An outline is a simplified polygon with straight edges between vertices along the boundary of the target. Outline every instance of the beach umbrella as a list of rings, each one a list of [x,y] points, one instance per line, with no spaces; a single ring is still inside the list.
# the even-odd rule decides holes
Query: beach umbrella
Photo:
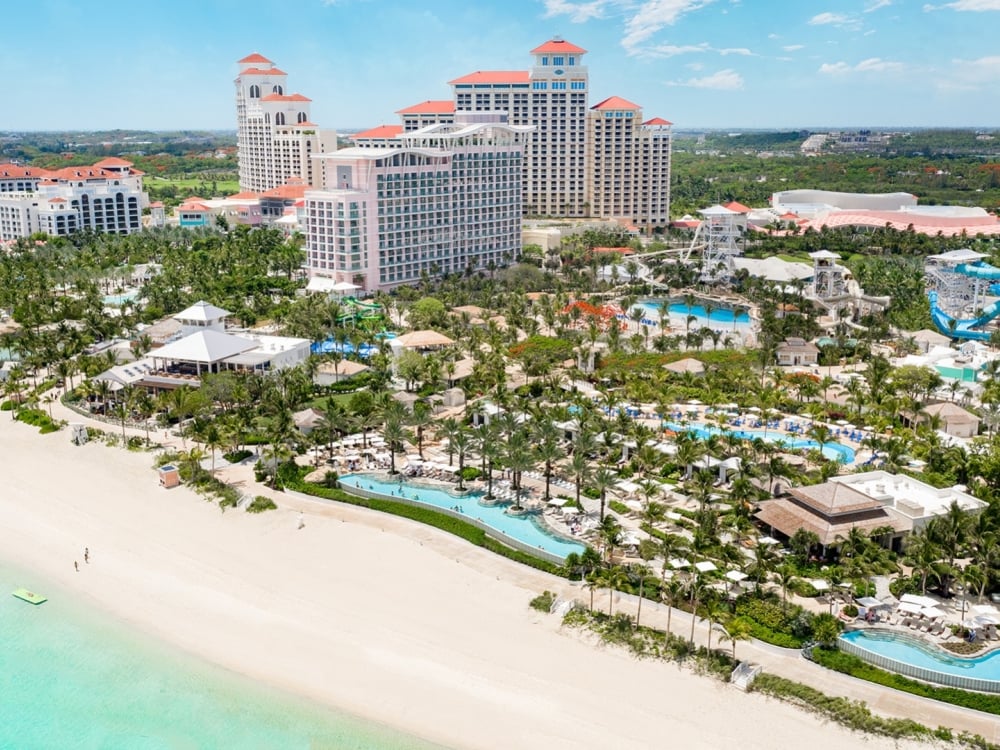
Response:
[[[669,565],[676,570],[687,568],[691,566],[691,562],[684,558],[674,558],[669,561]]]
[[[694,566],[699,572],[705,573],[713,571],[718,570],[717,566],[713,563],[709,561],[700,561],[694,564]]]
[[[820,579],[814,579],[809,581],[809,582],[815,590],[822,592],[823,591],[828,591],[830,588],[830,584],[826,580]]]
[[[748,578],[747,574],[741,571],[737,570],[731,570],[725,573],[725,577],[731,581],[735,583],[739,583]]]

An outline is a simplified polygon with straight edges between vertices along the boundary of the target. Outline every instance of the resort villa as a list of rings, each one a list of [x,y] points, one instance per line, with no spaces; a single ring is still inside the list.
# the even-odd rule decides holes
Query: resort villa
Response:
[[[778,364],[782,366],[805,366],[818,364],[819,348],[814,344],[797,337],[790,337],[781,343],[777,348],[776,353]]]
[[[905,535],[921,529],[933,518],[944,514],[954,502],[966,513],[978,513],[986,507],[986,503],[973,497],[961,486],[939,489],[908,476],[893,474],[882,470],[835,477],[823,484],[792,488],[787,497],[763,502],[755,517],[774,532],[790,538],[799,528],[815,533],[824,549],[838,545],[855,527],[869,534],[877,529],[886,529],[890,547],[898,551]]]
[[[184,386],[199,387],[203,374],[232,370],[274,371],[299,364],[308,358],[311,344],[307,339],[265,335],[242,330],[235,334],[226,331],[225,318],[231,313],[201,300],[174,316],[180,327],[176,338],[136,361],[115,366],[96,377],[96,381],[105,380],[120,388],[128,385],[142,387],[155,392],[174,389]]]

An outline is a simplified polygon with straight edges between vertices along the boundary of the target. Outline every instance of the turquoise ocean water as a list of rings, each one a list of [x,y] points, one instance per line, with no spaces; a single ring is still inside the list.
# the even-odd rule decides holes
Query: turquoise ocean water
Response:
[[[304,750],[433,750],[440,747],[262,686],[249,679],[215,667],[131,629],[40,580],[0,563],[0,748],[22,750],[205,750],[217,748]],[[50,596],[50,601],[36,607],[17,600],[9,594],[20,585]],[[344,679],[332,669],[330,680]]]

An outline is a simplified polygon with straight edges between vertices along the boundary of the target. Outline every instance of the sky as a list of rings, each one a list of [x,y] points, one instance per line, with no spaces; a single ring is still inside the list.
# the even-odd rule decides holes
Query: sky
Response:
[[[102,0],[98,5],[72,0],[11,1],[4,9],[5,41],[0,47],[0,68],[9,78],[0,112],[0,130],[187,129],[235,129],[234,80],[240,58],[256,50],[289,74],[288,87],[313,99],[311,119],[324,127],[351,130],[398,122],[396,110],[424,100],[451,98],[447,81],[476,70],[530,68],[530,49],[557,35],[588,50],[591,105],[615,94],[642,105],[644,117],[665,117],[679,130],[704,128],[999,127],[1000,123],[1000,0],[674,0],[287,0],[280,2],[250,0]]]

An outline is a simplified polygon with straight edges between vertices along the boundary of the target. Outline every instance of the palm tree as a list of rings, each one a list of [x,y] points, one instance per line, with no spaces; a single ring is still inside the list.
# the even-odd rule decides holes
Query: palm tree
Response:
[[[409,417],[409,425],[415,428],[415,433],[419,457],[423,461],[423,439],[425,430],[433,421],[430,405],[424,401],[418,401],[413,404],[412,412]]]
[[[553,467],[556,462],[564,457],[565,453],[559,442],[559,432],[551,420],[545,420],[538,423],[535,436],[536,440],[535,454],[537,460],[543,464],[545,482],[544,499],[546,503],[551,499],[550,488]]]
[[[694,645],[694,634],[697,617],[697,612],[699,601],[705,590],[700,574],[696,573],[688,583],[688,593],[691,606],[691,628],[689,642]]]
[[[401,409],[387,409],[384,416],[383,435],[390,453],[390,476],[397,473],[395,466],[395,453],[402,451],[404,442],[408,436],[404,423],[404,415]]]
[[[602,466],[594,473],[592,481],[595,489],[599,492],[600,506],[600,511],[599,520],[603,523],[605,516],[605,507],[607,491],[616,485],[617,480],[617,476],[606,467]]]
[[[673,608],[681,601],[684,593],[684,587],[680,580],[674,578],[662,584],[661,589],[661,597],[668,607],[668,617],[665,635],[668,641],[671,631],[671,620]]]
[[[575,487],[575,500],[578,507],[580,506],[581,487],[584,482],[588,481],[592,472],[591,464],[585,452],[578,447],[580,446],[575,446],[569,462],[568,469],[574,479]]]
[[[521,482],[523,472],[531,469],[535,464],[535,456],[526,430],[518,429],[510,435],[504,448],[502,457],[504,465],[511,471],[511,482],[514,493],[514,510],[521,510]]]
[[[752,626],[749,621],[742,617],[734,617],[726,624],[720,637],[720,641],[730,641],[732,644],[732,660],[736,662],[736,642],[740,640],[750,640],[752,633]]]
[[[449,440],[449,450],[454,450],[458,455],[458,490],[464,490],[464,472],[466,455],[472,446],[473,442],[473,436],[468,427],[462,424],[459,428]]]
[[[778,583],[782,593],[782,608],[787,610],[787,598],[788,592],[796,577],[796,570],[790,565],[780,565],[776,570]]]
[[[449,466],[452,466],[453,457],[455,452],[454,439],[461,427],[461,423],[452,416],[440,422],[436,431],[436,435],[439,440],[446,440],[448,443],[448,450]]]
[[[609,589],[609,608],[608,613],[609,619],[612,615],[613,607],[614,593],[622,588],[629,580],[628,574],[622,566],[615,565],[603,571],[602,577],[604,585]]]
[[[912,568],[913,574],[920,577],[922,594],[926,595],[928,578],[938,577],[937,570],[941,552],[940,547],[925,528],[909,535],[906,539],[904,546],[904,559]]]

